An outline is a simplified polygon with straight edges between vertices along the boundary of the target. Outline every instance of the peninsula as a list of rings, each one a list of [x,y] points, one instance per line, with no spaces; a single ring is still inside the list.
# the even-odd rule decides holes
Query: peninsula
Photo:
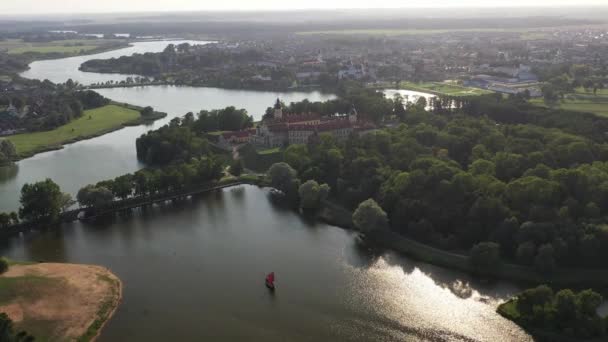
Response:
[[[113,273],[104,267],[89,265],[53,263],[40,263],[38,264],[11,264],[7,272],[0,276],[0,312],[5,312],[12,323],[14,332],[24,331],[39,341],[53,340],[88,341],[94,340],[105,324],[112,316],[121,301],[122,283]]]

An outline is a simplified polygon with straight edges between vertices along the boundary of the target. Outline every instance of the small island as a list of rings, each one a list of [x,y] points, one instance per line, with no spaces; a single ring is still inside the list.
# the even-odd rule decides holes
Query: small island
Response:
[[[26,334],[40,341],[52,340],[89,341],[95,339],[105,324],[112,316],[121,301],[122,283],[112,272],[102,266],[72,264],[50,263],[27,264],[11,262],[7,271],[0,276],[0,320],[11,320],[9,334]],[[4,267],[8,266],[3,260]]]

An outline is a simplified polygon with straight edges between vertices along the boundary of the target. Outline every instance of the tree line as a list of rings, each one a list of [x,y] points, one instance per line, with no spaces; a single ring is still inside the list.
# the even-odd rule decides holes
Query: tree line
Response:
[[[76,198],[81,207],[97,209],[102,209],[107,207],[117,200],[125,200],[136,197],[144,197],[173,192],[219,180],[223,175],[224,162],[219,158],[210,155],[191,159],[187,162],[174,164],[163,168],[149,169],[143,169],[132,174],[122,175],[111,180],[105,180],[93,185],[88,185],[80,189]]]

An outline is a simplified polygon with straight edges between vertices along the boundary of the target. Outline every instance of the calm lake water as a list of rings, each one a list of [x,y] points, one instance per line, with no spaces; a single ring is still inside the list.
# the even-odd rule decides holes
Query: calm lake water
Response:
[[[232,341],[237,340],[298,341],[528,341],[532,338],[514,324],[494,313],[498,304],[521,289],[507,282],[479,283],[464,274],[416,262],[390,252],[375,249],[361,244],[352,232],[304,219],[291,211],[273,205],[265,191],[249,185],[214,192],[183,203],[152,208],[108,222],[92,225],[79,222],[63,225],[60,230],[28,234],[0,242],[0,254],[17,259],[98,264],[109,267],[124,281],[124,299],[115,316],[104,330],[100,341]],[[66,191],[73,194],[84,185],[117,176],[144,167],[136,161],[134,141],[139,135],[189,111],[219,108],[231,105],[246,109],[257,118],[279,97],[286,102],[308,99],[322,101],[334,96],[317,93],[279,93],[184,87],[157,86],[151,87],[98,90],[104,95],[117,101],[150,106],[169,113],[168,118],[148,126],[131,127],[97,138],[72,144],[62,150],[41,154],[18,163],[15,167],[0,169],[0,211],[17,209],[20,188],[23,184],[51,177]],[[168,42],[145,42],[129,48],[97,55],[34,63],[24,76],[62,82],[69,78],[85,83],[119,79],[119,75],[102,75],[78,72],[77,67],[86,59],[115,57],[136,52],[162,51]],[[271,270],[277,273],[277,292],[272,296],[263,285],[264,275]]]
[[[403,98],[403,104],[405,105],[408,103],[415,103],[420,97],[424,97],[428,104],[430,104],[430,99],[437,97],[433,94],[427,93],[409,90],[401,89],[385,89],[383,92],[385,96],[389,98],[393,98],[396,94],[400,94]],[[427,105],[426,109],[432,108],[428,105]]]
[[[273,205],[264,190],[251,186],[241,186],[212,193],[181,204],[158,207],[110,222],[94,225],[79,223],[64,225],[60,231],[37,233],[11,239],[0,247],[0,254],[17,259],[99,264],[110,267],[124,282],[124,299],[116,314],[103,332],[100,341],[251,341],[532,341],[530,337],[514,324],[494,313],[497,304],[520,290],[507,283],[479,283],[462,274],[416,262],[390,252],[370,248],[358,242],[354,233],[320,223],[311,222],[288,210]],[[264,275],[272,270],[277,273],[277,289],[273,296],[263,285]]]

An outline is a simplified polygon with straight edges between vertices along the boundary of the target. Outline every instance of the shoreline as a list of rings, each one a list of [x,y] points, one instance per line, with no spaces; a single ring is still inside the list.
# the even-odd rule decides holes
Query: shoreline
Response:
[[[365,236],[371,241],[394,251],[411,257],[417,260],[444,268],[487,277],[512,281],[519,283],[573,285],[583,283],[587,286],[608,286],[608,270],[596,269],[568,269],[564,268],[558,269],[551,275],[544,275],[539,273],[532,267],[515,264],[503,261],[500,267],[485,272],[481,272],[473,267],[467,255],[439,249],[430,245],[419,242],[390,230],[388,230]],[[355,231],[352,221],[352,213],[338,204],[330,201],[326,201],[316,216],[320,221],[345,229]]]
[[[111,311],[107,314],[104,320],[101,324],[97,329],[96,334],[89,341],[96,341],[100,337],[103,330],[114,316],[118,308],[122,302],[123,296],[123,284],[120,278],[113,273],[109,268],[105,267],[106,271],[115,277],[117,281],[118,287],[117,291],[118,291],[117,295],[113,303],[113,307]]]
[[[122,123],[115,127],[98,131],[91,134],[83,135],[79,136],[63,141],[58,144],[43,146],[28,152],[18,154],[17,158],[11,161],[16,162],[36,156],[36,155],[48,152],[62,150],[67,146],[78,142],[96,138],[122,129],[128,127],[132,127],[154,122],[155,121],[166,117],[169,114],[161,112],[154,112],[153,116],[144,118],[140,115],[137,119]],[[120,103],[112,101],[109,105],[114,105],[128,109],[139,111],[141,111],[142,107],[137,106],[124,103]],[[13,135],[9,135],[1,138],[9,140]],[[40,132],[27,132],[19,134],[38,133]],[[54,128],[56,129],[61,128],[60,127]]]

